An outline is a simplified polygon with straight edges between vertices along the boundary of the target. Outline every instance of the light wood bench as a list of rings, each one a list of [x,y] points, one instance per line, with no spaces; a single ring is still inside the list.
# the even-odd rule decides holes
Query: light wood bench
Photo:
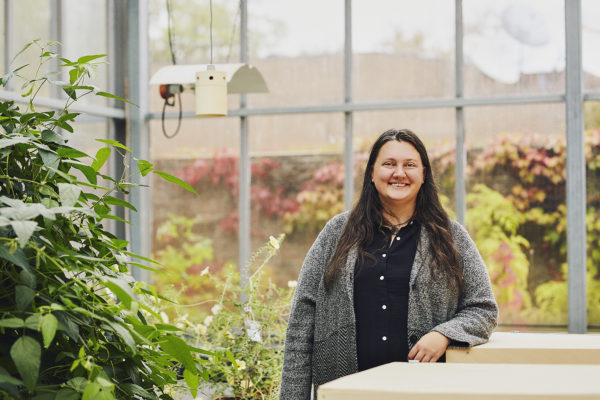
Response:
[[[600,334],[539,333],[526,333],[494,332],[491,336],[489,342],[469,349],[448,349],[446,353],[446,363],[496,363],[519,364],[525,363],[532,364],[600,364]]]
[[[340,378],[320,386],[318,392],[318,400],[387,400],[410,399],[426,400],[430,399],[467,400],[482,399],[531,400],[564,399],[600,399],[600,365],[517,364],[409,363],[392,363]]]

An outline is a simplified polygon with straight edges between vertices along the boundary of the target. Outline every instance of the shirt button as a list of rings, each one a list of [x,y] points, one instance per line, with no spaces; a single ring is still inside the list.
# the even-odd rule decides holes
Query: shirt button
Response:
[[[396,240],[399,241],[400,239],[400,237],[396,237]]]
[[[385,252],[383,255],[382,253],[382,257],[385,258],[386,256]]]
[[[384,276],[382,276],[384,275],[380,276],[379,280],[380,278],[380,280],[384,280]]]
[[[385,337],[384,335],[382,338],[383,341],[386,341],[387,339],[386,335]]]
[[[385,310],[386,310],[387,306],[386,305],[382,305],[382,309]]]

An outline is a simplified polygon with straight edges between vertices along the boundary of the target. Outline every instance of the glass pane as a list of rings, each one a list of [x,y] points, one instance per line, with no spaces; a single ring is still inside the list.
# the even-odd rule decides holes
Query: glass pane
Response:
[[[564,0],[525,0],[517,2],[510,0],[464,0],[463,5],[464,37],[464,92],[465,96],[488,96],[512,94],[517,95],[528,95],[558,93],[564,92],[565,45],[564,12]]]
[[[41,39],[40,43],[44,44],[49,40],[50,30],[50,2],[31,0],[12,1],[14,9],[14,17],[13,48],[16,54],[28,43],[36,39]],[[37,46],[31,46],[30,49],[18,57],[12,65],[13,68],[19,67],[25,64],[30,65],[21,71],[23,76],[30,78],[34,78],[39,62],[39,57],[42,53]],[[45,97],[49,96],[49,85],[44,85],[37,96]],[[16,91],[20,91],[22,81],[17,78],[13,83],[13,86]],[[47,65],[38,72],[43,74],[48,72]]]
[[[600,222],[600,178],[600,101],[586,102],[584,105],[586,149],[587,181],[587,246],[588,268],[587,297],[588,317],[588,324],[600,330]]]
[[[400,100],[408,98],[454,96],[454,60],[455,2],[451,0],[430,0],[417,2],[408,0],[354,0],[352,13],[353,17],[353,49],[354,55],[353,78],[353,98],[358,102]]]
[[[269,88],[269,94],[255,94],[249,96],[249,105],[256,108],[299,106],[326,104],[338,104],[343,102],[344,96],[343,82],[344,8],[343,2],[335,1],[306,0],[301,2],[284,2],[277,0],[258,0],[248,2],[248,27],[250,63],[257,67],[262,74]]]
[[[592,0],[582,0],[582,47],[583,79],[584,89],[587,91],[600,91],[600,54],[598,50],[600,47],[600,2]]]
[[[164,171],[179,177],[189,184],[197,191],[197,195],[157,177],[153,179],[152,199],[153,221],[153,256],[165,265],[166,274],[155,274],[152,279],[159,292],[176,299],[182,304],[194,304],[205,300],[218,298],[218,291],[199,275],[209,266],[211,273],[220,273],[232,263],[237,265],[238,255],[238,228],[231,223],[238,209],[237,186],[239,143],[239,118],[195,118],[183,120],[180,131],[174,138],[168,139],[163,136],[160,120],[153,120],[150,124],[152,161],[156,170]],[[196,318],[210,310],[212,303],[207,307],[186,308],[192,318]],[[176,120],[167,120],[167,134],[173,134],[176,124]]]
[[[465,120],[468,155],[467,198],[467,227],[482,254],[490,274],[495,295],[500,307],[500,324],[567,325],[566,238],[565,171],[565,110],[563,104],[466,107]]]
[[[355,135],[354,140],[355,162],[359,164],[356,168],[355,192],[357,196],[362,188],[362,181],[364,170],[371,146],[379,135],[389,129],[409,129],[418,135],[425,145],[433,168],[433,173],[444,206],[451,216],[455,215],[454,193],[455,127],[455,110],[448,108],[440,108],[438,109],[427,109],[358,112],[354,114],[354,122]]]
[[[107,39],[107,9],[106,0],[97,1],[63,0],[64,19],[62,29],[63,33],[62,44],[60,50],[61,56],[71,60],[75,60],[82,56],[87,55],[108,54]],[[97,70],[92,83],[104,91],[108,91],[108,68],[105,64],[100,66]],[[106,97],[89,95],[82,98],[79,102],[82,103],[106,106],[108,101]],[[108,63],[126,62],[124,60],[109,60],[104,58],[99,60]],[[61,80],[68,80],[65,72]]]
[[[288,235],[280,247],[280,255],[269,262],[268,271],[277,283],[285,286],[288,281],[296,280],[306,253],[319,232],[330,218],[343,211],[343,193],[344,171],[343,163],[344,115],[340,113],[330,114],[316,114],[268,116],[252,117],[249,123],[250,127],[252,175],[251,186],[251,236],[253,252],[265,244],[269,237],[284,233]]]

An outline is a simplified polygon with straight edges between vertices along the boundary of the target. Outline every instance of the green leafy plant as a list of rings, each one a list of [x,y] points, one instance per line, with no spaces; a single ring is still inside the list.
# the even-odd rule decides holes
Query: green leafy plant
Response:
[[[246,287],[242,288],[239,282],[239,275],[232,265],[225,266],[225,273],[212,274],[208,269],[199,277],[220,290],[219,297],[208,302],[211,306],[211,312],[201,323],[188,317],[186,306],[163,303],[162,309],[166,311],[175,308],[178,314],[174,319],[176,325],[185,330],[193,345],[203,347],[212,353],[202,368],[211,386],[205,390],[213,396],[230,396],[247,399],[268,399],[277,398],[283,357],[283,345],[295,282],[291,281],[286,288],[277,287],[265,274],[265,268],[272,257],[278,253],[284,235],[271,239],[255,253],[249,263],[253,272]]]
[[[25,79],[23,96],[29,98],[24,110],[9,100],[0,103],[0,301],[0,396],[5,398],[62,399],[95,399],[170,398],[164,392],[166,386],[176,383],[180,370],[195,395],[201,371],[194,349],[177,335],[178,327],[163,323],[147,303],[160,298],[151,286],[133,280],[128,273],[129,266],[148,268],[153,261],[129,252],[127,242],[112,235],[104,227],[105,220],[113,217],[110,210],[115,206],[135,207],[115,194],[127,194],[131,187],[130,176],[115,178],[99,172],[113,151],[125,156],[130,150],[119,142],[97,139],[105,145],[92,157],[66,144],[77,114],[69,112],[68,106],[85,95],[116,97],[85,83],[102,60],[102,55],[83,56],[76,61],[61,59],[69,72],[69,83],[57,82],[69,96],[65,106],[61,111],[36,111],[33,100],[42,86],[52,82],[49,75],[40,73],[42,65],[56,55],[50,49],[52,45],[34,41],[24,48],[39,47],[41,60],[33,78]],[[191,190],[189,185],[175,177],[155,170],[149,161],[137,160],[138,172],[144,175],[152,172]],[[24,66],[2,77],[2,86],[26,70]]]

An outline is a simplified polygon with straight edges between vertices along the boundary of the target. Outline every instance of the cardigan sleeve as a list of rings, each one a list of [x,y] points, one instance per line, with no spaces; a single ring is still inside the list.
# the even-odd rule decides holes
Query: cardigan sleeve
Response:
[[[487,342],[493,330],[497,325],[498,307],[494,297],[488,272],[475,244],[464,227],[458,223],[453,221],[453,231],[455,244],[459,253],[464,279],[464,290],[459,299],[457,311],[451,319],[434,327],[432,330],[440,332],[451,340],[450,347],[469,347]]]
[[[286,335],[280,394],[280,400],[306,400],[310,399],[312,380],[312,363],[315,311],[317,294],[324,272],[337,244],[344,220],[341,215],[329,221],[320,233],[308,252],[302,266],[292,304]]]

